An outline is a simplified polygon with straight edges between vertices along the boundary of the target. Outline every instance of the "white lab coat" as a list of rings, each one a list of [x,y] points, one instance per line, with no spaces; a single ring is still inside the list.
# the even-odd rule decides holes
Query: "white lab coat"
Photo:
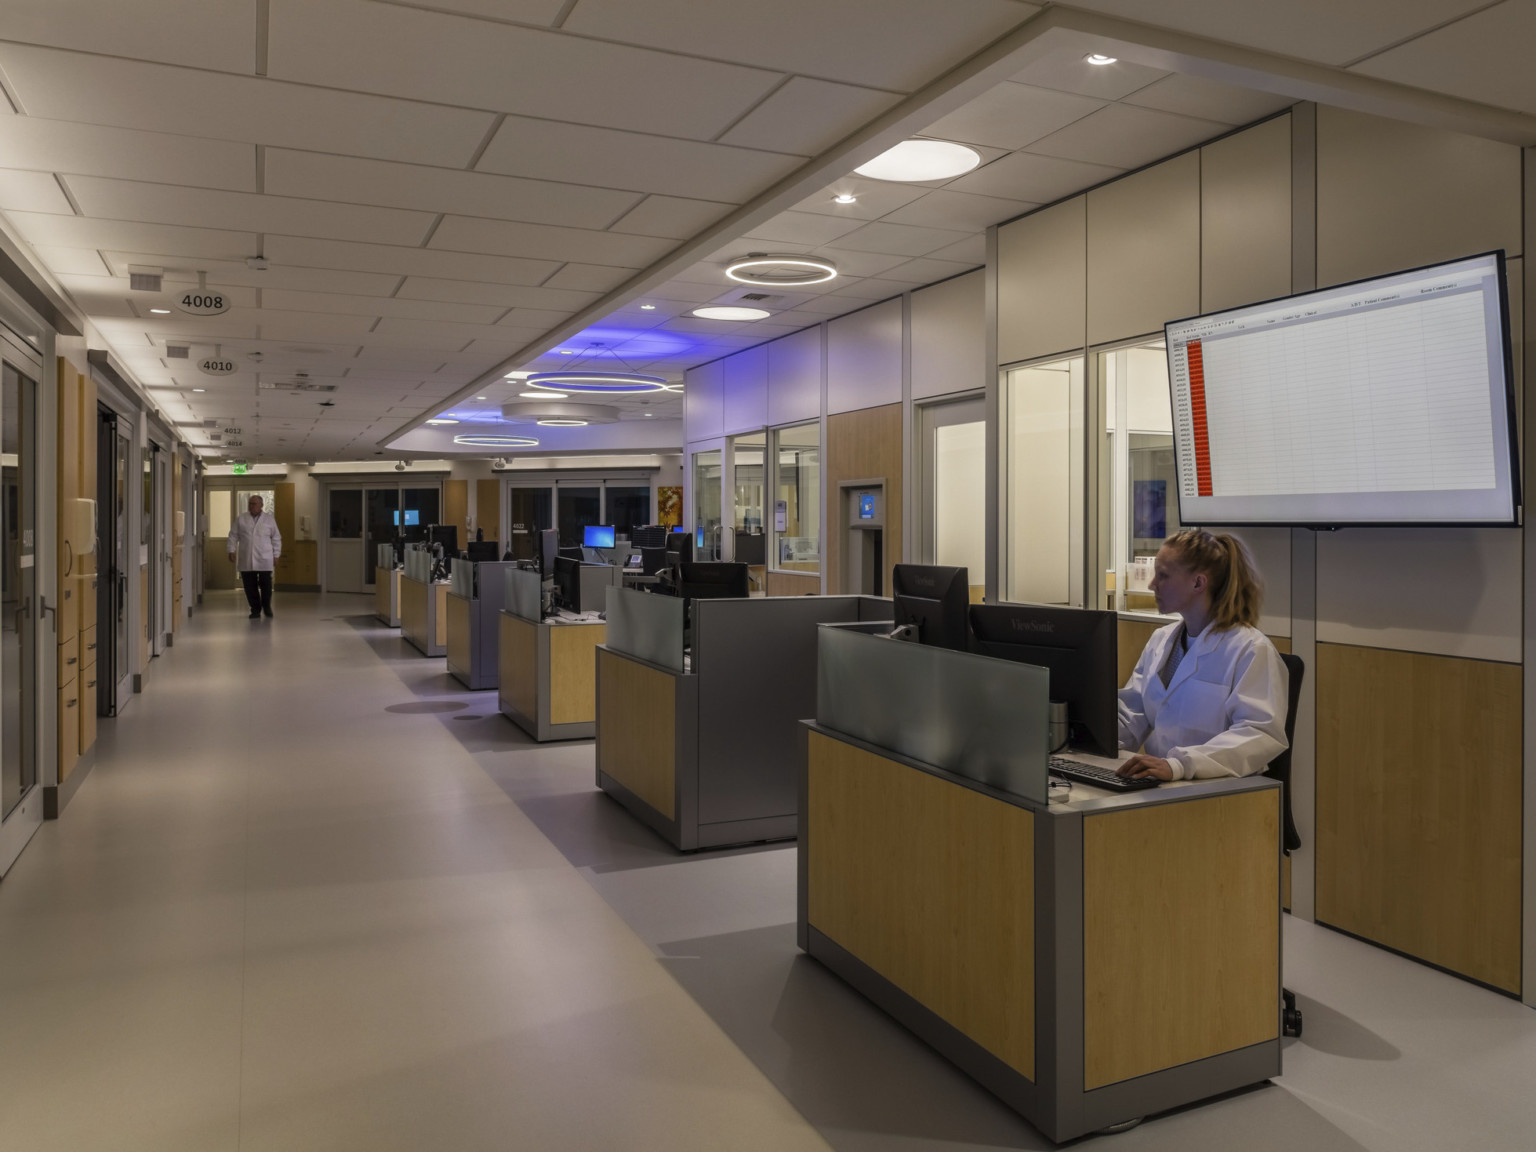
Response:
[[[1183,624],[1175,623],[1158,630],[1148,642],[1128,682],[1119,693],[1119,740],[1123,749],[1139,750],[1168,761],[1176,779],[1248,776],[1259,773],[1287,746],[1284,730],[1288,690],[1288,674],[1273,644],[1256,628],[1240,626],[1218,632],[1212,625],[1193,639],[1166,689],[1160,673]]]
[[[227,551],[235,555],[237,571],[272,571],[281,553],[282,539],[273,517],[265,512],[254,518],[247,512],[240,515],[232,525],[228,536]]]

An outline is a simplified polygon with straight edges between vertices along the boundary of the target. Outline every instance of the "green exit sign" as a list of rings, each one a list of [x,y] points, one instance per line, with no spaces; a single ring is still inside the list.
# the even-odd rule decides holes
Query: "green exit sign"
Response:
[[[245,463],[236,463],[232,465],[233,469],[233,474],[238,476],[247,474],[249,469],[249,465]]]

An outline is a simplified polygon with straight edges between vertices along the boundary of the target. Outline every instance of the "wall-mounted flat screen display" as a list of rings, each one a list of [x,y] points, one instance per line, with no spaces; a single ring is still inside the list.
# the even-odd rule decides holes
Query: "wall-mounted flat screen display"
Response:
[[[1185,524],[1328,526],[1403,524],[1510,525],[1516,523],[1519,495],[1504,253],[1495,252],[1166,324],[1180,518]]]
[[[859,496],[858,513],[859,519],[873,519],[875,515],[875,498],[873,493],[862,493]]]
[[[405,525],[419,525],[420,521],[420,514],[419,510],[407,510],[403,513]],[[397,526],[401,525],[401,511],[395,510],[393,514],[394,522]]]

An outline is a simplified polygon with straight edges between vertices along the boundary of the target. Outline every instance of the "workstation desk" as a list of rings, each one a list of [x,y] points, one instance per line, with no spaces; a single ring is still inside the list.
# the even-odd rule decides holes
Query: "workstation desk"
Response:
[[[817,719],[800,725],[799,945],[1059,1143],[1275,1077],[1281,1072],[1280,789],[1269,778],[1184,782],[1122,795],[1074,784],[1070,803],[1048,804],[1045,781],[1048,676],[1041,668],[822,628]]]
[[[546,618],[543,612],[542,579],[537,571],[508,567],[503,576],[504,589],[503,606],[496,615],[498,631],[498,709],[537,741],[592,738],[596,720],[594,653],[608,633],[603,620]]]
[[[446,662],[449,673],[471,690],[491,689],[498,686],[499,617],[504,602],[505,572],[516,568],[513,562],[454,559],[450,571],[450,584],[446,607]]]
[[[891,619],[891,601],[855,595],[693,600],[691,647],[685,659],[685,603],[680,598],[617,588],[609,592],[607,641],[597,652],[597,785],[681,851],[794,837],[797,829],[797,721],[815,713],[816,633],[821,624],[851,625]]]
[[[403,637],[426,656],[437,657],[446,655],[448,583],[431,581],[432,554],[424,549],[407,547],[404,568],[400,581],[400,624]]]

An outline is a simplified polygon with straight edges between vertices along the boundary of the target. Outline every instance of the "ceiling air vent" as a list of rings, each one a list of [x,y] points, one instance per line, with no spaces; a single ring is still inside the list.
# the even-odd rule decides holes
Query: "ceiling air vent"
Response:
[[[167,358],[180,359],[189,359],[190,350],[188,345],[167,345]]]
[[[266,389],[284,391],[329,393],[336,391],[336,385],[310,382],[311,381],[280,381],[269,383],[263,382],[260,387]]]
[[[155,267],[136,265],[128,265],[131,290],[157,293],[162,291],[163,269]]]
[[[203,426],[212,428],[217,426],[217,420],[213,418],[205,418],[202,422]]]

